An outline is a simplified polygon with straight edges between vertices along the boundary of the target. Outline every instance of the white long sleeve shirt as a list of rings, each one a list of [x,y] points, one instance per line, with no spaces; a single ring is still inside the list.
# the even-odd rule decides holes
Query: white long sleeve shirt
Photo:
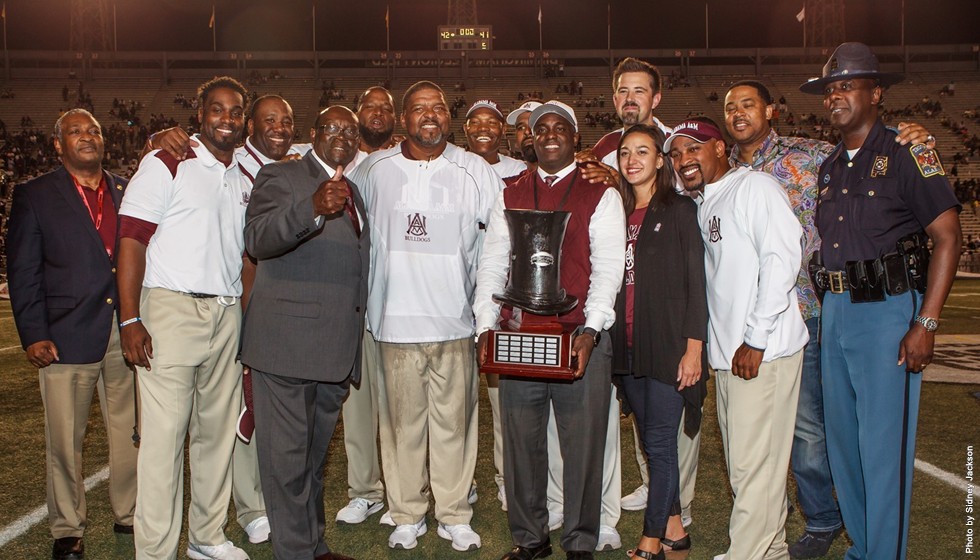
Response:
[[[584,308],[586,320],[585,325],[599,331],[610,328],[615,320],[615,301],[621,285],[625,267],[626,226],[622,200],[617,190],[610,188],[605,191],[595,209],[589,223],[590,256],[591,270],[590,281]],[[493,300],[493,293],[504,293],[510,265],[510,234],[504,215],[505,205],[502,191],[498,196],[491,215],[478,271],[474,310],[476,317],[476,329],[478,334],[494,327],[499,318],[500,304]],[[555,174],[557,183],[577,168],[573,164]],[[542,178],[549,175],[539,168],[537,172]]]
[[[367,315],[369,328],[378,341],[394,343],[439,342],[473,336],[473,311],[471,305],[484,226],[487,222],[496,196],[503,188],[503,183],[485,160],[450,144],[441,155],[426,161],[409,159],[400,146],[373,153],[359,165],[350,176],[364,198],[371,228],[371,264]]]
[[[705,255],[709,314],[708,357],[711,368],[730,371],[734,353],[743,342],[751,347],[765,350],[763,361],[767,362],[794,354],[805,346],[809,337],[799,309],[795,287],[802,260],[801,238],[802,229],[791,208],[787,195],[774,178],[764,173],[738,168],[730,171],[717,182],[706,185],[702,196],[698,198],[698,219],[706,249]]]

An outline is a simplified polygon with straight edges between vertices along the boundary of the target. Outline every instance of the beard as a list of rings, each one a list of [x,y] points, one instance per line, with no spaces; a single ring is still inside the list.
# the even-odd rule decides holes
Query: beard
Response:
[[[531,163],[537,163],[537,156],[533,144],[527,144],[521,146],[521,151],[524,161]]]
[[[446,135],[440,130],[435,136],[427,137],[423,136],[421,132],[413,136],[414,139],[418,145],[429,148],[438,146],[444,142]]]
[[[621,109],[622,113],[621,120],[625,128],[638,124],[640,121],[640,113],[639,106],[634,104],[630,104],[625,106]]]
[[[369,129],[360,124],[360,137],[363,142],[374,149],[380,148],[389,142],[392,136],[394,128],[393,125],[390,129],[380,131]]]

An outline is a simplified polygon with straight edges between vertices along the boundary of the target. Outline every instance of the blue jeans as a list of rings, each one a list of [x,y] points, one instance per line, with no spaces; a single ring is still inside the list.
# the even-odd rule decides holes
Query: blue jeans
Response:
[[[677,435],[684,407],[684,398],[675,386],[667,384],[650,377],[636,377],[624,374],[621,379],[625,395],[633,411],[647,461],[650,482],[647,506],[645,510],[643,536],[662,539],[665,535],[668,517],[680,514]]]
[[[824,418],[823,393],[818,335],[819,317],[806,320],[810,338],[804,353],[800,392],[791,457],[792,468],[797,484],[797,498],[806,519],[806,530],[813,532],[828,532],[842,527],[841,515],[833,493],[833,486],[827,452]]]

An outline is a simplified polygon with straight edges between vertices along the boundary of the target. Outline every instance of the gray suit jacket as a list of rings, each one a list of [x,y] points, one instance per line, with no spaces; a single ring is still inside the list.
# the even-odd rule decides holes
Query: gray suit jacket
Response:
[[[356,186],[348,180],[356,207],[361,217],[361,236],[357,238],[352,222],[345,212],[323,217],[318,228],[315,223],[312,197],[318,186],[331,177],[310,152],[303,159],[265,165],[257,176],[246,213],[245,242],[248,251],[258,262],[255,281],[244,320],[242,363],[262,372],[314,381],[340,382],[350,376],[355,383],[360,376],[360,346],[366,302],[370,244],[363,201]]]

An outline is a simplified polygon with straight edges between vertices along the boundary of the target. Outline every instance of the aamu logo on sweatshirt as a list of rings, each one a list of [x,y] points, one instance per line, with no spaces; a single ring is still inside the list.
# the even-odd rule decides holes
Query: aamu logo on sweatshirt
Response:
[[[407,228],[405,236],[405,241],[429,242],[431,241],[428,235],[426,227],[426,217],[417,212],[416,213],[407,215]]]
[[[717,243],[723,239],[720,230],[720,218],[714,215],[709,221],[709,236],[708,241],[712,243]]]

